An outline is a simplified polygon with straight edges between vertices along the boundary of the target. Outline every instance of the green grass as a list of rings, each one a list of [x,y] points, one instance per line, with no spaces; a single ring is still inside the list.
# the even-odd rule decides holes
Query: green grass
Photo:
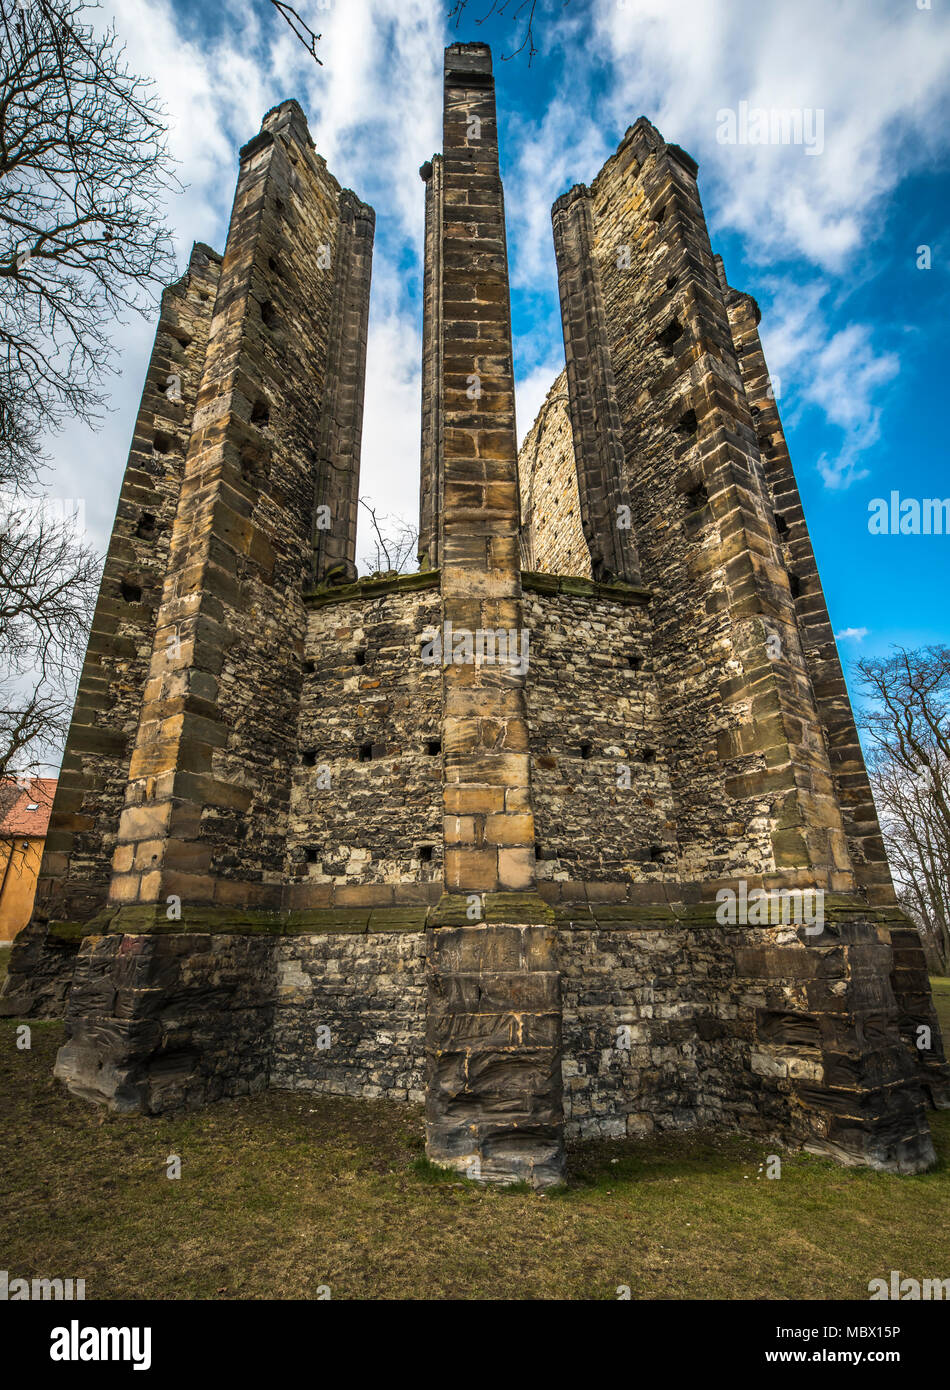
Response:
[[[571,1183],[548,1194],[484,1188],[434,1169],[423,1156],[420,1112],[397,1104],[274,1092],[180,1116],[118,1119],[64,1093],[50,1075],[62,1025],[34,1022],[30,1052],[16,1049],[16,1023],[0,1022],[0,1267],[17,1276],[85,1277],[88,1297],[175,1298],[307,1298],[328,1284],[334,1298],[610,1298],[626,1283],[636,1298],[866,1298],[868,1279],[899,1269],[917,1276],[945,1275],[950,1267],[950,1112],[932,1116],[941,1165],[927,1174],[902,1179],[804,1156],[783,1155],[782,1179],[769,1182],[760,1171],[767,1149],[740,1137],[704,1134],[584,1146],[571,1152]],[[164,1160],[172,1153],[182,1156],[182,1180],[167,1180]],[[950,980],[936,981],[945,1023],[950,1025]]]

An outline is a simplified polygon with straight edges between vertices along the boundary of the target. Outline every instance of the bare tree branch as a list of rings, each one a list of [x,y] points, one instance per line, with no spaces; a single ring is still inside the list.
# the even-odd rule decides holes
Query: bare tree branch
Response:
[[[379,517],[371,499],[360,497],[359,502],[370,518],[373,534],[374,554],[363,556],[361,562],[366,568],[366,572],[378,575],[403,573],[407,571],[410,562],[415,556],[418,540],[417,528],[397,518]]]
[[[932,958],[950,966],[950,647],[935,646],[913,651],[897,648],[892,657],[862,660],[856,664],[860,690],[870,702],[860,712],[859,724],[871,738],[868,769],[886,849],[901,900],[917,921]]]
[[[534,24],[538,0],[491,0],[491,5],[487,12],[473,21],[480,27],[495,16],[508,18],[516,24],[523,19],[524,27],[521,43],[510,53],[501,53],[502,61],[509,61],[523,52],[527,46],[529,68],[533,58],[539,51],[534,42]],[[455,0],[448,14],[448,20],[454,19],[457,30],[468,9],[470,0]],[[561,0],[561,7],[564,8],[571,0]]]
[[[280,0],[270,0],[270,2],[284,18],[294,33],[318,64],[322,65],[322,60],[317,56],[315,44],[322,39],[322,34],[316,34],[306,24],[292,7]]]
[[[21,503],[10,500],[0,516],[0,778],[54,761],[67,732],[74,692],[96,596],[100,562],[66,521],[49,518],[47,505],[41,502]]]

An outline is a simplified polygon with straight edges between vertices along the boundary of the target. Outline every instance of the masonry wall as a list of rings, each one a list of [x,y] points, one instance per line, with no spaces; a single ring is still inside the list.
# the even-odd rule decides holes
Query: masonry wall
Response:
[[[741,379],[696,186],[696,165],[641,119],[629,132],[588,191],[593,223],[592,253],[598,261],[610,351],[623,423],[625,469],[645,584],[653,591],[654,648],[682,846],[680,878],[706,881],[800,871],[806,880],[846,891],[854,882],[821,729],[795,620],[789,577],[782,563],[751,415]],[[771,631],[780,637],[780,656],[773,659],[768,643]]]
[[[585,898],[584,883],[660,882],[676,878],[677,857],[675,818],[666,765],[661,714],[652,672],[652,649],[647,612],[643,600],[633,602],[563,593],[544,594],[527,590],[523,601],[531,638],[527,691],[538,880],[577,885],[577,897]]]
[[[375,893],[359,897],[382,905],[396,901],[395,890],[420,885],[419,893],[398,892],[398,902],[427,902],[442,890],[442,683],[440,666],[422,662],[422,646],[441,625],[441,601],[437,587],[417,592],[390,592],[380,597],[324,602],[309,612],[287,845],[290,907],[300,909],[347,903],[347,887],[373,885]]]
[[[895,899],[883,842],[832,627],[773,388],[758,331],[760,315],[755,299],[728,286],[720,257],[716,257],[733,341],[754,425],[783,560],[794,579],[794,605],[804,655],[821,720],[838,801],[841,806],[849,856],[858,880],[874,903],[893,905]]]
[[[522,522],[522,563],[525,570],[591,578],[591,558],[581,523],[578,483],[568,403],[566,372],[562,372],[554,381],[531,429],[525,437],[519,452],[518,468]]]
[[[899,1038],[894,998],[888,980],[889,949],[870,920],[852,920],[821,940],[802,938],[800,929],[780,926],[731,927],[681,911],[676,913],[613,926],[575,919],[560,926],[557,958],[562,973],[565,1128],[571,1137],[616,1137],[708,1126],[740,1130],[781,1146],[799,1143],[811,1151],[852,1161],[856,1153],[869,1162],[915,1172],[933,1151],[913,1077],[914,1060]],[[855,1055],[854,1036],[862,1037],[861,1056]]]
[[[359,934],[334,933],[297,937],[279,943],[276,953],[277,997],[272,1043],[271,1084],[278,1088],[422,1103],[425,1095],[425,935],[422,931]]]
[[[328,372],[345,371],[347,363],[331,361],[338,261],[350,252],[361,259],[357,281],[365,281],[365,245],[349,239],[342,208],[352,204],[314,151],[300,107],[288,101],[266,115],[261,133],[244,150],[172,548],[110,891],[111,904],[124,909],[163,905],[171,895],[192,906],[278,911],[282,903],[285,851],[306,616],[302,596],[304,576],[310,572],[322,405]]]

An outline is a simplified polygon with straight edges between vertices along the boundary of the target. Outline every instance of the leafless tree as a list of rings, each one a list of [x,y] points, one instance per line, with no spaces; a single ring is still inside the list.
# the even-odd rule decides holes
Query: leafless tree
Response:
[[[861,692],[868,700],[858,720],[872,742],[867,764],[887,850],[902,902],[917,921],[933,958],[945,968],[950,964],[950,647],[933,646],[912,651],[897,648],[891,657],[862,660],[856,664]]]
[[[521,43],[511,53],[501,53],[502,60],[507,61],[519,55],[527,48],[529,67],[538,50],[534,41],[534,29],[538,0],[490,0],[490,8],[481,16],[474,19],[475,24],[480,27],[494,17],[509,19],[513,24],[520,25]],[[470,0],[455,0],[448,14],[449,20],[455,19],[457,29],[463,18],[470,14],[469,8]],[[560,7],[564,8],[571,0],[560,0]]]
[[[98,587],[99,563],[68,519],[51,516],[45,502],[9,503],[0,516],[0,778],[33,770],[54,758],[66,735],[74,690]]]
[[[379,574],[406,573],[416,553],[418,539],[418,529],[401,519],[387,516],[380,517],[371,499],[360,497],[359,502],[369,516],[372,530],[373,553],[363,556],[361,561],[366,573]]]
[[[171,240],[161,212],[165,196],[177,184],[166,146],[166,126],[150,82],[129,71],[113,28],[97,32],[84,20],[91,7],[81,0],[0,0],[0,393],[3,436],[0,440],[0,486],[18,488],[35,481],[40,434],[72,416],[95,422],[103,406],[102,380],[116,364],[111,331],[126,311],[147,313],[175,271]]]

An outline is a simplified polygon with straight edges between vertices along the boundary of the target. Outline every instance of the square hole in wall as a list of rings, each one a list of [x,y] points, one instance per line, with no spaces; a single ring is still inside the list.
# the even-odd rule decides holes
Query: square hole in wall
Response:
[[[126,602],[136,604],[141,602],[142,598],[142,591],[141,587],[127,580],[122,580],[120,584],[120,588],[122,599]]]
[[[430,756],[437,756],[441,753],[442,745],[440,739],[430,739],[426,741],[425,748],[426,753]]]
[[[365,742],[359,745],[358,757],[361,762],[371,761],[373,756],[373,746],[371,742]]]
[[[674,317],[657,335],[657,342],[665,353],[672,354],[675,346],[683,334],[683,327],[679,320]]]
[[[425,844],[418,847],[416,853],[420,862],[431,862],[433,858],[434,846],[430,844]]]

